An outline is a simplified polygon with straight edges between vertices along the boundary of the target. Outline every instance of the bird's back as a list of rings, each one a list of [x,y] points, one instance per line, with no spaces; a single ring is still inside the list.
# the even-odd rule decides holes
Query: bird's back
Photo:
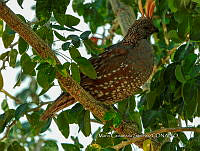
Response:
[[[113,104],[126,98],[133,94],[147,81],[152,71],[153,65],[152,47],[147,40],[141,40],[135,45],[124,45],[123,43],[119,43],[108,48],[108,50],[95,59],[91,58],[91,62],[94,66],[97,73],[97,79],[91,79],[85,76],[82,76],[81,85],[84,89],[90,93],[97,101],[100,101],[106,104]]]

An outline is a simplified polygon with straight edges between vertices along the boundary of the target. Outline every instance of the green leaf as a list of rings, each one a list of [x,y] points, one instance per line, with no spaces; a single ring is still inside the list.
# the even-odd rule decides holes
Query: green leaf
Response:
[[[79,122],[79,126],[81,130],[86,137],[90,135],[91,131],[90,115],[90,112],[87,110],[83,110],[80,117]],[[83,120],[82,117],[81,116],[83,116]]]
[[[198,97],[196,96],[197,94],[197,90],[198,90],[194,82],[193,81],[189,81],[185,83],[182,85],[182,96],[186,104],[191,104],[191,99],[192,101],[193,97]]]
[[[94,54],[97,55],[104,52],[104,49],[102,48],[98,48],[97,45],[96,45],[89,39],[85,39],[87,40],[83,40],[83,42],[86,48],[88,53],[90,54]]]
[[[81,72],[87,76],[92,79],[96,79],[97,75],[95,70],[91,63],[85,58],[83,57],[78,57],[77,59],[76,57],[76,62],[77,62],[81,71]]]
[[[150,124],[155,124],[157,120],[164,122],[167,118],[166,115],[166,113],[162,111],[148,110],[146,111],[142,114],[142,121],[144,128],[148,128],[147,127],[152,125]]]
[[[52,120],[50,117],[47,121],[43,121],[45,122],[42,127],[40,131],[40,133],[44,133],[47,129],[48,131],[49,126],[50,127]]]
[[[55,141],[49,140],[48,140],[44,142],[44,146],[41,147],[41,151],[58,151],[58,147]]]
[[[91,31],[86,31],[84,32],[80,35],[80,38],[83,40],[89,39],[88,38],[91,33]]]
[[[183,144],[186,145],[188,142],[187,136],[182,132],[178,132],[178,136]]]
[[[106,112],[104,116],[104,120],[107,120],[105,121],[111,120],[115,117],[116,113],[115,112],[111,110],[111,111]]]
[[[63,147],[64,151],[80,151],[80,150],[77,146],[73,144],[61,143],[62,147]]]
[[[3,77],[1,73],[1,70],[0,73],[0,90],[3,88],[4,84]]]
[[[2,142],[0,142],[0,145],[1,151],[5,151],[6,147],[6,143]]]
[[[177,80],[182,83],[185,83],[186,81],[183,75],[181,65],[177,65],[175,71],[175,75]]]
[[[197,96],[198,90],[194,82],[193,81],[189,81],[185,83],[182,87],[182,95],[184,102],[184,110],[186,113],[187,118],[192,118],[192,116],[196,113],[198,105]]]
[[[56,20],[57,20],[60,25],[64,26],[64,25],[68,27],[70,27],[78,25],[80,21],[80,19],[75,17],[71,15],[63,14],[54,13],[54,16]]]
[[[187,55],[184,59],[182,67],[185,74],[186,73],[188,72],[191,71],[192,67],[192,65],[193,67],[198,57],[196,54],[190,53],[192,54]]]
[[[56,31],[54,31],[55,36],[60,40],[62,41],[66,41],[68,39],[66,38],[60,34]]]
[[[29,46],[27,42],[22,38],[20,37],[18,41],[18,49],[20,54],[22,54],[27,51]]]
[[[17,141],[13,141],[15,142],[11,142],[13,143],[9,145],[7,149],[9,151],[26,151],[24,147],[20,145]]]
[[[81,57],[81,55],[78,50],[79,49],[74,48],[76,47],[71,47],[69,50],[70,55],[72,59],[76,61],[77,58]]]
[[[200,18],[198,17],[194,17],[191,25],[192,29],[191,27],[190,39],[194,41],[200,41],[200,30],[197,30],[199,26],[198,26],[200,23]]]
[[[3,111],[7,111],[9,108],[8,104],[6,99],[4,99],[1,104],[1,109],[2,107]]]
[[[80,45],[80,40],[78,36],[76,35],[70,35],[66,38],[69,40],[73,40],[71,41],[74,46],[74,47],[78,48]]]
[[[29,104],[27,103],[23,103],[25,104],[20,104],[22,105],[18,106],[15,112],[15,119],[17,120],[21,119],[19,118],[21,117],[26,113],[29,108]]]
[[[66,42],[62,44],[62,50],[66,51],[67,50],[68,50],[71,43],[70,42]]]
[[[18,53],[19,52],[15,49],[12,49],[9,53],[10,58],[9,63],[10,66],[14,68],[15,66],[16,68],[16,61]]]
[[[15,110],[11,109],[8,110],[3,114],[0,115],[0,133],[2,133],[7,125],[7,124],[11,122],[11,121],[14,117]]]
[[[168,0],[168,5],[172,12],[176,12],[178,10],[175,2],[174,1],[176,0]]]
[[[122,118],[121,118],[120,114],[117,113],[114,118],[113,121],[113,125],[115,128],[119,126],[122,122]]]
[[[80,79],[81,81],[80,76],[80,72],[77,64],[73,63],[71,63],[71,66],[72,78],[79,83],[80,83]]]
[[[82,116],[82,111],[84,110],[81,104],[79,103],[75,104],[70,110],[63,111],[65,112],[65,116],[68,120],[69,124],[73,124],[74,123],[78,124],[78,122],[80,118],[81,114]],[[82,118],[81,120],[83,120]]]
[[[41,113],[42,113],[41,110],[39,111],[34,112],[31,114],[26,114],[27,119],[31,126],[33,136],[34,135],[39,135],[37,134],[42,133],[44,132],[49,128],[51,121],[51,119],[50,119],[46,121],[40,121]]]
[[[3,31],[3,20],[0,19],[0,37],[2,37]]]
[[[185,58],[185,56],[189,55],[189,53],[193,53],[194,51],[194,47],[190,44],[185,44],[181,46],[178,48],[178,51],[177,49],[174,55],[174,61],[179,62]]]
[[[52,45],[54,38],[52,29],[48,28],[47,26],[43,26],[37,30],[36,33],[46,42],[50,45]]]
[[[44,24],[50,19],[52,11],[52,0],[37,0],[36,5],[36,16],[41,23],[42,24]]]
[[[0,56],[0,60],[4,60],[5,58],[9,56],[9,52],[11,51],[6,51],[6,52],[1,54]]]
[[[152,91],[148,93],[147,93],[146,97],[147,101],[147,109],[151,109],[153,106],[156,100],[157,95],[157,91]]]
[[[163,144],[161,148],[161,151],[176,151],[176,148],[174,144],[170,142],[167,142]]]
[[[180,43],[181,41],[178,35],[176,30],[170,30],[167,34],[167,35],[169,38],[170,39],[174,41],[175,42]]]
[[[173,116],[169,114],[167,114],[168,127],[170,128],[171,127],[177,127],[178,121],[177,123],[177,119]]]
[[[67,118],[65,118],[65,112],[61,112],[58,116],[56,120],[56,123],[60,131],[65,138],[68,138],[69,134],[69,124]]]
[[[28,54],[25,53],[21,56],[20,63],[23,70],[24,74],[31,74],[33,72],[36,65],[36,63],[32,62],[31,59]]]
[[[25,17],[20,14],[16,14],[18,18],[19,17],[24,23],[26,23],[26,19],[24,18]]]
[[[22,5],[24,0],[17,0],[18,3],[21,8],[23,9]]]
[[[149,139],[148,139],[144,141],[143,144],[143,150],[146,151],[152,151],[153,150],[152,146],[153,148],[152,141]]]
[[[2,37],[3,43],[5,48],[8,48],[10,46],[13,41],[15,37],[15,33],[7,24],[6,27],[3,33]]]
[[[53,6],[54,10],[53,11],[60,14],[65,14],[68,4],[69,6],[70,0],[59,0],[57,1],[53,1]]]
[[[37,81],[40,86],[45,89],[48,89],[51,83],[51,81],[52,83],[55,77],[55,72],[51,72],[46,69],[42,69],[38,71],[37,76]],[[53,77],[50,77],[51,76]]]

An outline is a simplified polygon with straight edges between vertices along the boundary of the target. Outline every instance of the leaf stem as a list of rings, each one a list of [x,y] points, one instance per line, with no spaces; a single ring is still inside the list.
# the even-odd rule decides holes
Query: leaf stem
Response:
[[[18,104],[20,104],[22,101],[15,97],[5,90],[3,89],[1,89],[0,92],[4,93],[4,94],[12,99]]]

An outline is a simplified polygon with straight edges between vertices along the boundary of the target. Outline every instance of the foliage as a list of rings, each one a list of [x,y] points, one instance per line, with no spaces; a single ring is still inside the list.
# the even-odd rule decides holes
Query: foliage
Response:
[[[6,139],[0,140],[0,146],[1,150],[17,150],[22,151],[26,149],[33,150],[39,147],[43,151],[50,150],[55,151],[59,149],[55,140],[46,140],[41,136],[50,126],[52,119],[45,121],[38,121],[43,111],[42,106],[49,103],[43,102],[40,96],[49,97],[45,94],[55,83],[55,75],[57,70],[64,75],[68,72],[71,73],[73,79],[80,83],[81,73],[95,80],[96,72],[89,60],[82,56],[78,49],[82,46],[85,46],[87,53],[93,56],[103,52],[103,48],[111,45],[112,39],[107,39],[105,34],[107,30],[103,28],[104,31],[99,35],[101,40],[96,37],[99,28],[104,27],[108,24],[112,25],[115,18],[110,4],[108,0],[95,0],[87,3],[83,0],[71,0],[73,11],[84,18],[84,22],[88,23],[91,31],[83,31],[75,26],[80,23],[80,18],[66,13],[70,0],[36,0],[36,6],[33,7],[36,14],[36,22],[31,22],[25,19],[22,15],[18,15],[24,22],[28,23],[33,30],[53,49],[55,54],[64,58],[66,62],[61,65],[57,65],[55,61],[50,58],[44,59],[40,58],[30,46],[20,36],[16,41],[17,34],[4,22],[0,19],[0,36],[6,50],[0,52],[0,59],[2,63],[0,70],[0,90],[5,93],[3,90],[4,83],[1,71],[6,70],[7,66],[20,69],[14,88],[18,86],[28,78],[31,79],[29,86],[16,94],[13,98],[16,102],[16,109],[11,109],[7,102],[7,97],[1,103],[1,108],[3,112],[0,116],[0,133],[6,133]],[[70,131],[71,124],[77,124],[80,131],[87,137],[92,135],[93,140],[91,144],[86,147],[86,151],[96,151],[103,150],[108,151],[115,150],[111,148],[126,139],[117,135],[110,127],[117,128],[123,120],[138,124],[138,132],[149,132],[163,128],[175,128],[181,126],[179,121],[193,122],[195,118],[200,116],[200,69],[199,58],[200,36],[200,0],[156,0],[156,10],[153,21],[154,25],[158,28],[159,32],[152,36],[153,41],[155,63],[157,67],[156,72],[150,82],[149,90],[138,92],[137,98],[133,96],[119,103],[117,107],[119,112],[111,109],[105,116],[106,123],[102,128],[97,130],[93,135],[91,131],[91,117],[90,112],[86,110],[78,103],[71,108],[61,112],[58,116],[53,119],[56,123],[60,131],[65,138],[71,137],[74,143],[70,144],[65,143],[61,144],[64,150],[77,151],[83,149],[83,145],[79,141],[77,137],[71,136]],[[200,135],[196,133],[189,138],[182,131],[173,137],[161,138],[156,139],[162,144],[161,150],[179,151],[186,150],[194,151],[200,149]],[[138,15],[137,5],[134,0],[129,1],[121,0],[124,3],[131,6],[134,10],[135,14]],[[153,143],[148,139],[143,142],[143,150],[151,150],[147,147]],[[128,151],[132,150],[130,144],[121,150]],[[20,7],[23,8],[23,0],[17,0]],[[121,35],[121,31],[119,27],[114,33]],[[100,123],[99,119],[94,116],[93,121]],[[70,57],[66,57],[65,52],[69,52]],[[96,38],[96,42],[92,41],[92,38]]]

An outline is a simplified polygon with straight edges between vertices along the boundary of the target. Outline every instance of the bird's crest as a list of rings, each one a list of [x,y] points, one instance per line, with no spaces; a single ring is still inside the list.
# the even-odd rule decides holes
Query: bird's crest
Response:
[[[142,3],[142,0],[139,0],[138,2],[140,13],[141,11],[142,17],[152,18],[155,6],[155,1],[153,0],[146,0],[145,9],[145,13],[144,11]]]

